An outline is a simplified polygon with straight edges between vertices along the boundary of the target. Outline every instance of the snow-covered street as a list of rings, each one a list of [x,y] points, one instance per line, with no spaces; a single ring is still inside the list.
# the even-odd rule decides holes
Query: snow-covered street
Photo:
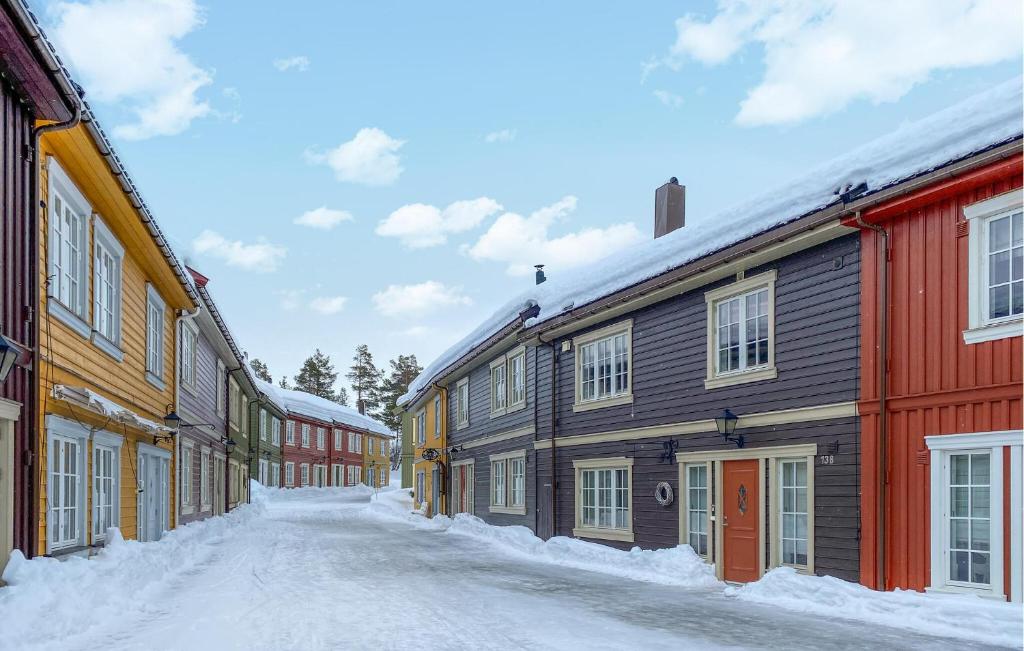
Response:
[[[0,591],[1,648],[143,649],[526,648],[878,648],[989,648],[979,644],[781,609],[728,596],[720,586],[678,587],[569,567],[529,556],[471,535],[448,535],[445,528],[390,512],[382,499],[371,507],[369,488],[268,491],[240,513],[174,531],[157,544],[120,543],[92,561],[17,561],[7,574],[13,585]]]

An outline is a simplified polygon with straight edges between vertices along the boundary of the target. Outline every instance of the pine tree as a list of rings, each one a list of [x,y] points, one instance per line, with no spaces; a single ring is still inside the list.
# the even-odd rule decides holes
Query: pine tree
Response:
[[[347,390],[343,387],[338,389],[334,400],[337,404],[348,407],[349,406],[349,399]]]
[[[282,388],[286,389],[290,389],[291,388],[289,384],[286,376],[282,376],[278,385]]]
[[[381,382],[377,400],[377,408],[372,416],[383,423],[391,430],[399,433],[401,429],[401,417],[394,413],[397,405],[397,400],[408,391],[410,383],[422,372],[422,367],[418,363],[415,355],[399,355],[398,360],[390,360],[391,372]]]
[[[363,344],[357,346],[353,360],[353,364],[345,376],[356,395],[356,406],[363,404],[367,413],[376,410],[379,397],[379,384],[381,380],[381,374],[375,366],[370,352],[367,345]]]
[[[294,378],[296,389],[333,401],[345,400],[339,404],[347,404],[347,395],[344,391],[336,393],[334,387],[338,375],[328,355],[323,353],[317,348],[314,354],[305,360],[299,372]]]
[[[257,377],[267,382],[271,383],[273,382],[272,377],[266,364],[258,358],[254,358],[250,364],[253,371]]]

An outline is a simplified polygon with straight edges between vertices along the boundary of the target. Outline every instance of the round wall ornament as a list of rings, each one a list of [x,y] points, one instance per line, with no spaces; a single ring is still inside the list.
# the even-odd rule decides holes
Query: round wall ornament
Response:
[[[672,504],[674,500],[674,493],[671,484],[668,482],[659,482],[656,487],[655,492],[655,497],[658,503],[662,506],[668,506]]]

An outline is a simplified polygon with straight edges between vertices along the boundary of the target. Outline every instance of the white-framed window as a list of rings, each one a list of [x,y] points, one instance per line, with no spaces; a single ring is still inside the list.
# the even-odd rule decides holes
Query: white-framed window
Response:
[[[311,426],[304,422],[301,426],[301,447],[306,448],[310,447],[310,436]]]
[[[439,438],[441,434],[442,417],[441,400],[440,395],[434,397],[434,437]]]
[[[310,468],[309,464],[304,463],[300,465],[301,486],[305,487],[309,485],[310,473]]]
[[[807,568],[809,562],[810,530],[808,463],[807,459],[780,459],[778,463],[779,491],[779,520],[777,525],[779,529],[780,560],[781,564]]]
[[[390,443],[386,440],[381,440],[380,445],[380,454],[385,457],[388,457],[390,452]]]
[[[341,487],[345,485],[344,480],[344,464],[332,464],[331,469],[331,478],[332,486],[337,487]]]
[[[276,488],[280,487],[280,464],[275,462],[271,462],[270,467],[270,486]]]
[[[266,409],[260,407],[259,412],[259,437],[261,441],[267,441],[269,430],[269,415]]]
[[[361,466],[353,465],[348,465],[348,485],[358,485],[362,480],[362,470]]]
[[[50,157],[48,161],[49,226],[47,253],[49,260],[49,311],[84,337],[89,337],[91,329],[87,323],[88,307],[88,223],[92,210],[85,198],[54,158]]]
[[[272,417],[271,426],[271,443],[275,446],[280,446],[281,440],[281,423],[280,419],[276,417]]]
[[[45,420],[48,441],[47,458],[47,554],[60,550],[85,545],[86,476],[87,468],[86,449],[90,431],[76,422],[50,415]]]
[[[348,436],[348,451],[351,453],[362,453],[362,437],[359,433],[350,432]]]
[[[362,482],[362,466],[354,466],[355,474],[355,479],[354,484],[358,484]]]
[[[509,410],[525,404],[526,397],[526,357],[525,350],[521,350],[520,352],[510,355],[508,361],[509,395],[508,404]]]
[[[387,478],[386,469],[379,469],[379,487],[383,487],[388,485]]]
[[[415,419],[416,439],[418,445],[422,445],[425,444],[426,438],[426,416],[425,409],[421,409],[417,414]]]
[[[286,421],[286,436],[285,440],[288,445],[295,445],[295,422],[290,420]]]
[[[375,474],[372,469],[368,468],[366,473],[365,482],[367,486],[372,488],[376,486],[374,486]]]
[[[326,445],[326,430],[322,427],[317,427],[317,450],[324,450]]]
[[[286,487],[294,487],[294,462],[285,462],[285,477],[284,479]]]
[[[327,469],[326,465],[320,464],[314,464],[313,468],[314,474],[314,482],[316,487],[327,487]]]
[[[1018,189],[964,207],[964,215],[969,224],[968,297],[968,328],[963,334],[966,344],[973,344],[1022,334],[1021,320],[1024,316],[1024,207],[1022,203],[1022,191]]]
[[[503,415],[506,411],[508,402],[507,383],[507,369],[504,356],[491,362],[490,369],[490,411],[492,416],[496,416]]]
[[[181,350],[180,375],[182,384],[188,389],[194,392],[197,387],[197,362],[198,332],[193,324],[187,321],[183,321],[181,328]]]
[[[343,430],[335,428],[333,431],[333,443],[335,451],[342,451],[343,445]]]
[[[524,515],[526,511],[526,454],[523,449],[509,452],[490,455],[491,471],[490,512]]]
[[[121,345],[122,276],[124,253],[123,247],[99,216],[95,216],[93,222],[94,245],[93,250],[94,265],[93,306],[93,344],[119,361],[123,360]]]
[[[206,511],[210,510],[212,506],[211,479],[210,475],[211,467],[211,457],[212,451],[209,447],[201,449],[200,464],[200,500],[201,510]]]
[[[269,465],[269,461],[265,459],[259,459],[257,469],[258,473],[257,480],[262,486],[268,486]]]
[[[575,391],[574,412],[609,406],[632,403],[632,320],[626,320],[574,338],[572,345],[575,350]]]
[[[777,377],[774,358],[774,302],[777,271],[771,270],[706,292],[708,356],[705,385],[708,389]]]
[[[474,513],[474,489],[475,479],[474,474],[475,462],[470,459],[458,461],[452,464],[452,474],[450,484],[452,488],[452,502],[456,513]]]
[[[93,519],[92,534],[94,543],[105,540],[107,529],[120,526],[120,454],[123,438],[101,430],[93,435]]]
[[[249,422],[250,418],[249,409],[249,398],[246,394],[242,393],[241,398],[240,412],[239,427],[240,431],[243,435],[247,435],[249,432]]]
[[[226,368],[222,360],[217,359],[217,367],[216,390],[217,394],[216,403],[217,415],[224,418],[226,410]]]
[[[166,305],[153,285],[147,283],[146,356],[146,377],[148,381],[162,389],[164,385],[163,379],[164,361],[164,326],[166,310]]]
[[[964,592],[1022,601],[1022,563],[1019,543],[1022,523],[1021,480],[1024,432],[1008,431],[926,436],[925,441],[931,453],[931,573],[929,590]],[[1004,501],[1007,493],[1010,497],[1010,522],[1004,519]],[[1012,543],[1008,554],[1004,551],[1003,540],[1008,526]],[[1006,585],[1004,578],[1006,555],[1010,563],[1010,584]],[[1010,477],[1005,476],[1004,459],[1010,457]]]
[[[228,408],[229,414],[228,418],[230,427],[238,431],[241,418],[241,390],[234,377],[230,377],[228,381],[228,391],[229,403]]]
[[[181,452],[180,471],[179,469],[182,512],[186,514],[192,513],[194,509],[193,482],[194,458],[194,449],[192,443],[182,443]]]
[[[632,542],[634,538],[632,523],[631,492],[633,459],[622,457],[615,458],[583,459],[574,460],[575,480],[576,525],[573,531],[575,537],[608,539]]]
[[[703,557],[707,557],[709,552],[708,546],[709,512],[709,485],[708,464],[703,463],[685,465],[686,489],[685,499],[686,519],[686,530],[687,542],[696,553]]]
[[[416,472],[415,497],[415,501],[417,505],[421,505],[425,503],[426,498],[425,489],[425,473],[422,469]]]
[[[469,377],[465,377],[457,382],[456,393],[456,415],[457,429],[466,428],[469,424]]]

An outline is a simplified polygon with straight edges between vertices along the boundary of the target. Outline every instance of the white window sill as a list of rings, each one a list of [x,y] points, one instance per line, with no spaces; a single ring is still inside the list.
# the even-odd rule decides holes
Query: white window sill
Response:
[[[191,506],[183,506],[181,510],[181,514],[184,515],[190,515],[194,513],[195,512],[193,507]]]
[[[516,515],[526,515],[526,506],[515,507],[511,507],[491,505],[489,508],[489,513]]]
[[[925,593],[972,595],[982,598],[997,601],[1006,601],[1005,595],[994,593],[991,589],[979,588],[971,588],[952,585],[945,585],[941,586],[929,586],[925,588]]]
[[[519,411],[526,408],[526,403],[525,398],[523,401],[515,404],[508,407],[506,411],[508,413]]]
[[[92,332],[92,328],[87,322],[62,304],[54,296],[49,296],[47,302],[48,312],[85,339],[90,339]]]
[[[148,382],[162,391],[166,389],[166,386],[162,379],[161,379],[152,372],[147,370],[146,373],[146,378],[147,382]]]
[[[1020,319],[974,328],[963,331],[964,342],[969,345],[1012,337],[1024,335],[1024,322]]]
[[[503,416],[507,413],[507,408],[502,408],[500,409],[490,411],[490,418],[495,418]]]
[[[578,402],[573,405],[573,412],[575,413],[610,407],[619,406],[633,403],[633,395],[631,393],[618,396],[584,402]]]
[[[633,531],[607,529],[599,529],[591,528],[577,527],[573,529],[573,536],[579,538],[586,538],[608,540],[630,542],[634,542],[634,536]]]
[[[738,372],[705,379],[705,389],[711,389],[773,379],[777,378],[777,368],[773,367],[761,368],[755,370]]]
[[[118,362],[123,362],[124,354],[117,344],[110,341],[105,336],[94,330],[91,334],[92,344]]]

